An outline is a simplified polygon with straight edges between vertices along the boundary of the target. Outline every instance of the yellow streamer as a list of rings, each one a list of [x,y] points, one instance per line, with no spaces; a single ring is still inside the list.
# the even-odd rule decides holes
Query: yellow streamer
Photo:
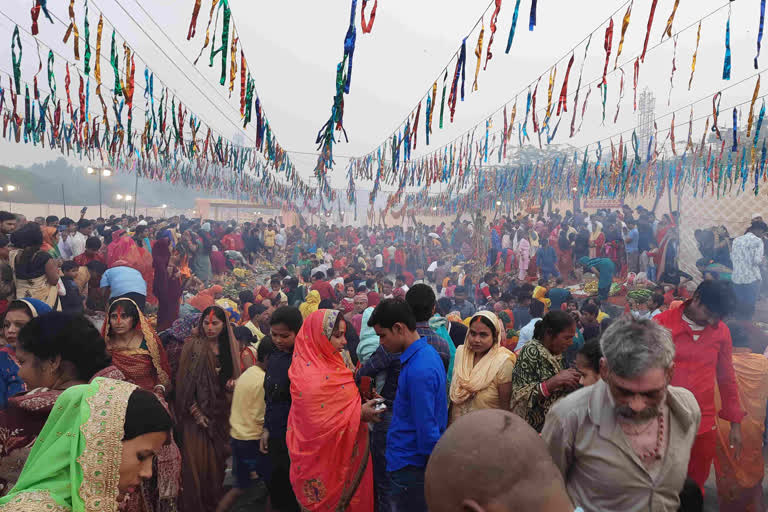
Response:
[[[546,126],[551,115],[552,99],[552,95],[554,83],[556,78],[557,68],[553,67],[550,72],[548,88],[548,98],[546,112],[546,117],[544,126]]]
[[[204,44],[201,49],[199,54],[193,63],[196,65],[203,52],[207,47],[210,43],[210,29],[211,23],[213,19],[213,15],[216,7],[217,7],[219,0],[212,0],[212,3],[209,15],[209,20],[206,29],[206,35]]]
[[[699,46],[701,29],[701,20],[698,26],[696,44],[695,50],[693,55],[691,69],[691,73],[689,81],[688,90],[690,91],[695,70],[698,50]]]
[[[662,35],[662,41],[665,34],[671,38],[672,36],[672,27],[673,23],[680,1],[681,0],[676,0],[671,14],[667,21],[666,27],[664,32]]]
[[[760,75],[758,77],[751,101],[748,119],[747,132],[747,138],[751,137],[751,131],[754,118],[754,106],[759,92],[760,84]]]
[[[230,99],[232,94],[237,73],[237,45],[238,39],[233,29],[231,48],[231,59],[230,80],[229,91]]]
[[[125,63],[126,63],[124,76],[128,77],[127,76],[130,71],[131,67],[131,51],[127,44],[124,41],[123,46],[124,47]],[[121,78],[121,88],[125,91],[125,83]]]
[[[616,56],[615,63],[615,69],[616,69],[618,62],[619,57],[622,53],[625,36],[628,26],[630,22],[631,12],[633,6],[633,2],[631,2],[624,16],[622,24],[621,35]]]
[[[74,39],[73,43],[75,60],[80,60],[79,49],[79,30],[75,21],[74,4],[76,0],[70,0],[69,11],[70,23],[65,33],[63,40],[64,43],[67,43],[69,38],[72,33],[74,33]]]
[[[99,86],[101,83],[101,66],[100,62],[101,48],[101,41],[103,26],[103,17],[100,13],[100,16],[97,28],[97,35],[96,46],[95,59],[94,76]]]
[[[473,91],[478,91],[478,77],[481,63],[482,55],[483,42],[484,32],[484,24],[480,31],[475,52],[477,59],[476,69],[473,86]]]

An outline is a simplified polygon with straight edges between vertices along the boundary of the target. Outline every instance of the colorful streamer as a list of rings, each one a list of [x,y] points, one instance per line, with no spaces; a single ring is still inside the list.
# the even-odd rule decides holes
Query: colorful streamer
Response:
[[[688,86],[688,90],[690,91],[695,70],[696,67],[697,55],[699,47],[701,30],[701,20],[698,26],[695,50],[693,54],[691,68],[691,73]]]
[[[459,49],[457,61],[448,102],[450,113],[450,119],[453,123],[457,98],[457,92],[459,76],[461,76],[461,97],[463,102],[464,96],[465,64],[466,58],[466,38],[464,38]]]
[[[446,94],[447,80],[448,73],[446,69],[443,80],[442,95],[440,111],[439,126],[440,129],[443,129],[444,107],[445,105]]]
[[[746,136],[749,138],[751,134],[751,130],[753,122],[754,116],[754,106],[757,99],[760,87],[760,81],[761,77],[759,75],[758,77],[755,88],[753,92],[752,100],[751,100],[747,126],[747,132]]]
[[[629,5],[625,14],[623,18],[620,39],[615,60],[614,69],[616,69],[618,64],[618,60],[622,52],[625,38],[625,34],[629,25],[630,21],[631,13],[634,1],[631,1]]]
[[[679,6],[680,0],[675,0],[674,6],[672,11],[667,21],[665,29],[662,35],[662,41],[665,34],[671,38],[672,36],[672,28],[674,19]]]
[[[75,0],[70,0],[69,9],[69,13],[70,23],[66,31],[64,36],[63,41],[66,45],[71,34],[74,34],[73,47],[74,45],[74,54],[75,60],[80,60],[79,47],[79,31],[76,23],[75,18],[74,6]]]
[[[529,31],[533,31],[536,25],[537,9],[537,0],[532,0],[530,13],[529,26]]]
[[[570,137],[572,138],[575,133],[575,124],[576,118],[578,111],[578,103],[579,95],[581,87],[584,66],[588,52],[589,47],[591,43],[591,39],[592,35],[590,33],[587,43],[585,47],[584,58],[581,63],[578,81],[574,100],[573,113],[570,130]]]
[[[195,0],[195,2],[187,36],[187,41],[194,37],[196,33],[196,29],[197,21],[199,13],[201,6],[201,0]]]
[[[224,85],[226,81],[227,59],[229,36],[231,14],[231,10],[229,6],[228,0],[221,0],[220,9],[222,5],[224,10],[221,38],[221,46],[217,49],[215,46],[215,41],[216,37],[214,31],[213,40],[211,45],[209,67],[213,67],[214,63],[214,58],[219,54],[221,54],[221,60],[220,85]]]
[[[658,0],[652,0],[652,3],[648,21],[647,24],[647,29],[643,49],[641,56],[641,62],[645,63],[644,62],[645,57],[647,49],[650,33],[652,26],[655,12]]]
[[[756,55],[754,59],[754,68],[758,70],[758,60],[760,55],[761,47],[761,42],[763,37],[764,27],[765,14],[766,0],[761,0],[760,9],[759,27],[757,39],[757,51]]]
[[[731,57],[730,34],[730,24],[731,14],[729,9],[729,14],[726,26],[725,45],[725,53],[723,71],[723,80],[730,80],[731,74]]]
[[[573,52],[569,61],[561,90],[559,97],[557,109],[557,116],[561,116],[561,112],[567,112],[567,94],[569,77],[573,63],[574,63],[575,55]]]
[[[91,57],[90,36],[90,27],[88,19],[88,4],[87,0],[86,0],[85,4],[84,25],[85,52],[84,55],[84,71],[86,75],[90,75],[90,61]]]
[[[614,24],[612,17],[609,24],[606,29],[604,39],[605,61],[603,73],[602,78],[600,85],[607,85],[607,71],[609,63],[612,47],[612,43]]]
[[[674,44],[673,54],[672,61],[672,68],[670,76],[670,85],[668,97],[668,107],[671,102],[671,96],[674,85],[674,76],[676,69],[677,71],[676,64],[676,58],[677,46],[679,34],[673,38]]]
[[[368,0],[363,0],[361,11],[361,28],[364,34],[371,33],[376,14],[378,0],[374,0],[374,4],[371,11],[370,16],[368,23],[366,23],[365,16],[365,10]]]
[[[714,95],[713,100],[713,122],[712,131],[716,133],[718,140],[723,140],[719,129],[718,122],[719,115],[720,111],[720,101],[722,96],[722,92],[719,92]]]
[[[487,47],[486,58],[485,64],[483,69],[486,70],[489,61],[492,59],[493,55],[491,51],[491,47],[493,42],[495,33],[497,29],[497,24],[499,13],[501,8],[502,0],[495,0],[495,8],[491,16],[490,23],[490,34]]]
[[[506,48],[505,53],[508,54],[512,45],[516,29],[516,27],[519,15],[519,9],[521,0],[516,0],[512,22]]]
[[[101,83],[101,43],[103,27],[103,17],[100,13],[99,21],[97,27],[96,49],[94,65],[94,77],[98,85],[102,84]]]
[[[11,40],[11,46],[14,82],[15,93],[20,95],[21,69],[20,69],[23,51],[18,25],[16,25],[13,32]]]
[[[478,91],[478,77],[480,69],[482,57],[484,31],[485,29],[483,25],[479,34],[474,54],[475,54],[476,58],[476,68],[472,90],[474,91]]]

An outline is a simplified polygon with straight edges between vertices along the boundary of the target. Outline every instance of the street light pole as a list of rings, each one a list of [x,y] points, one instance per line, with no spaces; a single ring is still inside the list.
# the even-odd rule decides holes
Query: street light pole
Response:
[[[98,174],[99,197],[99,217],[103,219],[102,206],[102,175],[104,171],[100,171]]]
[[[136,171],[135,186],[134,194],[133,201],[134,199],[133,210],[133,217],[136,217],[137,196],[138,188],[138,178],[139,180],[138,167]]]

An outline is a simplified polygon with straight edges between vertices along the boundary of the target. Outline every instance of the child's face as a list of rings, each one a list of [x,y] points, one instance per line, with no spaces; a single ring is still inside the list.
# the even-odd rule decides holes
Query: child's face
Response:
[[[79,270],[75,269],[68,269],[70,270],[63,271],[63,275],[68,278],[73,279],[77,276]]]

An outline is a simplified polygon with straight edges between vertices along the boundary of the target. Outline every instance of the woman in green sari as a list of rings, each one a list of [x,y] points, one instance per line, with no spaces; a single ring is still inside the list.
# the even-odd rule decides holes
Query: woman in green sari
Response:
[[[89,384],[70,387],[62,393],[36,441],[17,483],[8,495],[0,499],[0,512],[118,512],[120,500],[138,488],[142,480],[152,477],[152,465],[155,455],[168,440],[172,423],[169,415],[154,395],[130,383],[97,377]]]

